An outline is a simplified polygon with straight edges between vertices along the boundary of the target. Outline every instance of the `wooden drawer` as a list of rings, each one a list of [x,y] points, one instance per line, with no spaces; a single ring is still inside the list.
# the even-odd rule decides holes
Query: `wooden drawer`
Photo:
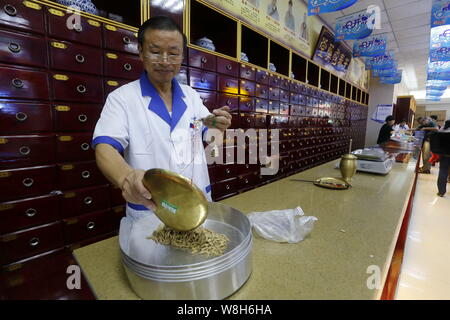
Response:
[[[255,128],[267,129],[267,115],[263,114],[256,114],[255,117]]]
[[[28,1],[16,0],[9,0],[7,1],[2,1],[0,12],[0,25],[2,25],[11,28],[15,28],[28,31],[42,34],[45,33],[45,29],[43,9],[41,5]]]
[[[215,91],[217,87],[217,76],[216,74],[211,72],[207,72],[200,70],[192,68],[189,68],[189,82],[192,87],[196,89],[208,90]]]
[[[114,219],[115,217],[110,209],[106,210],[98,211],[86,214],[73,218],[64,219],[63,222],[64,238],[66,244],[71,244],[80,241],[102,234],[110,232],[114,230],[116,220]]]
[[[55,164],[50,166],[45,166],[26,168],[7,170],[0,170],[0,190],[3,190],[0,194],[0,201],[5,201],[48,193],[56,189],[56,168]]]
[[[259,182],[259,172],[252,172],[238,177],[237,186],[238,190],[241,191],[247,190],[251,188]]]
[[[56,158],[58,162],[86,161],[95,159],[95,155],[94,151],[91,147],[92,138],[93,132],[89,133],[76,133],[65,135],[61,133],[57,134],[56,145]]]
[[[269,101],[269,105],[268,112],[272,114],[278,114],[280,109],[279,110],[280,104],[280,103],[276,101]]]
[[[238,94],[239,92],[239,80],[236,78],[220,75],[218,75],[218,91],[226,93],[234,94]]]
[[[247,129],[254,128],[255,126],[255,115],[251,114],[241,113],[239,115],[239,128]]]
[[[237,62],[231,61],[227,59],[219,57],[217,57],[217,72],[235,77],[239,77],[239,65]]]
[[[53,223],[0,236],[0,264],[7,264],[20,259],[28,257],[63,246],[63,240],[61,223],[58,222]]]
[[[0,102],[0,117],[2,120],[2,126],[0,129],[0,133],[7,134],[27,133],[51,131],[53,130],[53,126],[51,114],[51,108],[49,104],[37,103],[14,103]]]
[[[280,83],[280,88],[284,90],[289,92],[290,90],[290,86],[292,82],[291,80],[285,78],[281,78]]]
[[[0,67],[0,74],[2,75],[0,78],[0,97],[32,99],[41,100],[49,100],[48,80],[46,72],[6,67]]]
[[[295,93],[293,93],[291,92],[289,96],[289,103],[294,104],[299,104],[299,95]]]
[[[290,83],[290,87],[289,85],[290,89],[289,87],[290,92],[296,93],[300,93],[301,91],[301,85],[298,83],[294,81],[293,81],[291,82]]]
[[[211,170],[211,182],[219,182],[223,180],[227,180],[236,177],[237,173],[236,166],[235,164],[232,164],[228,165],[218,165],[214,166]]]
[[[255,96],[262,99],[268,99],[269,97],[269,87],[265,85],[260,84],[256,84],[255,89]]]
[[[104,48],[111,50],[117,50],[115,51],[125,52],[137,55],[139,53],[138,48],[138,43],[137,34],[131,31],[106,24],[104,24],[103,33],[103,42]]]
[[[269,109],[269,101],[268,101],[264,99],[255,99],[255,111],[258,112],[263,113],[267,113]]]
[[[256,82],[261,84],[268,85],[269,83],[269,73],[263,70],[259,70],[259,68],[256,72]]]
[[[289,115],[289,105],[288,103],[284,103],[280,102],[280,106],[279,113],[285,115]]]
[[[60,212],[61,217],[67,218],[94,211],[101,210],[105,209],[110,207],[110,200],[109,185],[101,185],[103,186],[98,186],[79,189],[67,191],[65,191],[61,197],[60,206],[61,209]]]
[[[231,178],[233,179],[226,180],[216,183],[212,185],[212,198],[217,200],[221,198],[232,194],[236,194],[238,189],[237,188],[237,178]]]
[[[87,162],[69,163],[62,164],[58,164],[57,186],[59,190],[65,190],[86,187],[94,185],[107,184],[108,182],[101,172],[98,168],[95,161],[91,161]]]
[[[184,66],[181,66],[180,69],[179,73],[175,76],[175,79],[181,84],[189,85],[189,81],[188,68]]]
[[[255,96],[256,83],[248,80],[240,80],[239,89],[239,94],[242,95],[251,96]]]
[[[242,112],[254,112],[255,110],[255,103],[254,98],[241,96],[239,99],[239,111]]]
[[[87,44],[96,47],[101,47],[102,43],[101,39],[102,35],[101,24],[98,22],[84,17],[80,17],[80,24],[76,25],[70,24],[74,19],[70,19],[72,13],[65,13],[64,11],[51,8],[47,8],[46,12],[48,19],[48,25],[49,35],[56,38]],[[68,26],[69,23],[70,28]]]
[[[27,228],[49,223],[58,220],[58,195],[48,195],[7,202],[0,203],[0,218],[2,223],[0,225],[0,234],[4,234]]]
[[[0,62],[11,64],[26,65],[38,67],[47,67],[47,52],[45,42],[44,40],[38,37],[4,30],[0,30]]]
[[[240,177],[241,176],[251,173],[259,173],[260,167],[260,165],[258,164],[250,164],[246,163],[248,164],[237,165],[237,173]]]
[[[212,54],[206,53],[195,49],[189,48],[189,66],[211,71],[216,71],[216,58],[217,57]]]
[[[103,51],[100,49],[90,47],[83,45],[73,43],[66,41],[62,41],[53,39],[49,39],[50,63],[50,67],[54,69],[66,71],[86,73],[100,75],[102,74]]]
[[[122,192],[120,188],[112,185],[110,185],[110,190],[111,204],[113,207],[123,205],[127,202],[125,200],[122,196]]]
[[[82,104],[66,103],[63,105],[54,105],[53,109],[54,119],[54,126],[56,131],[93,131],[98,120],[102,109],[102,105],[96,104],[88,105],[90,104]]]
[[[104,94],[106,98],[109,94],[110,93],[121,86],[126,84],[130,82],[132,80],[121,79],[106,77],[104,79]]]
[[[2,161],[2,169],[8,169],[29,166],[47,164],[54,162],[55,158],[54,150],[55,146],[55,136],[51,134],[42,134],[40,135],[6,136],[0,136],[0,158]]]
[[[211,111],[218,108],[217,103],[217,93],[215,92],[210,91],[196,90],[199,94],[201,99],[202,99],[204,105]]]
[[[222,93],[218,94],[218,106],[220,107],[227,106],[230,108],[231,112],[237,112],[239,107],[239,96],[237,95],[227,94]]]
[[[241,64],[240,67],[240,78],[245,79],[252,81],[255,81],[256,79],[256,69],[252,67]]]
[[[110,77],[123,78],[133,80],[135,80],[139,78],[143,70],[143,65],[141,61],[138,56],[129,55],[121,53],[117,53],[105,51],[104,56],[104,72],[105,76]]]
[[[104,101],[102,81],[97,77],[85,75],[68,73],[52,73],[51,78],[53,90],[53,98],[56,100],[101,103]]]
[[[281,77],[276,75],[270,74],[269,79],[269,86],[275,88],[279,88],[281,84]]]
[[[279,101],[280,95],[280,89],[278,88],[274,88],[270,87],[269,90],[269,99],[275,101]]]

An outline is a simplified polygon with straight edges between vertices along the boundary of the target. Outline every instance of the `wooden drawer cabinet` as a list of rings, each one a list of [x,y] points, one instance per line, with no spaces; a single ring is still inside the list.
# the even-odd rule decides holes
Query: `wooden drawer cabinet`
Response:
[[[68,73],[63,73],[51,72],[51,79],[53,90],[53,99],[57,100],[68,101],[88,102],[97,103],[102,103],[104,99],[102,82],[96,77],[87,75]]]
[[[42,38],[35,36],[4,30],[0,30],[0,62],[11,64],[26,65],[37,67],[47,67],[47,52],[45,42]]]
[[[7,67],[0,67],[0,74],[2,75],[0,78],[0,98],[20,98],[24,99],[49,100],[49,90],[47,74],[46,72],[39,71],[28,69],[23,69]]]
[[[217,76],[215,73],[209,72],[204,71],[192,68],[190,68],[189,71],[189,82],[191,86],[195,89],[208,90],[215,91],[217,88]]]
[[[204,105],[211,111],[218,108],[219,107],[217,104],[217,93],[215,92],[209,91],[197,90],[202,100]]]
[[[130,82],[132,80],[125,79],[121,79],[108,77],[104,77],[104,81],[103,79],[104,85],[104,92],[105,100],[109,93],[110,93],[121,86],[126,84]]]
[[[94,151],[91,147],[92,138],[93,132],[87,133],[68,133],[67,135],[62,133],[57,134],[56,145],[56,158],[58,162],[86,161],[95,159],[95,155]]]
[[[256,72],[256,82],[261,84],[268,85],[269,83],[269,73],[263,70],[259,70],[259,68]]]
[[[218,95],[218,107],[228,106],[229,107],[231,112],[237,112],[239,108],[239,96],[237,95],[227,94],[221,93],[219,94]]]
[[[111,209],[107,209],[86,214],[72,218],[64,219],[63,222],[63,227],[65,242],[66,244],[70,244],[113,231],[116,224],[116,220]]]
[[[61,199],[60,208],[61,208],[60,215],[65,218],[71,217],[86,213],[105,209],[110,207],[110,200],[109,185],[104,185],[102,186],[98,186],[72,190],[64,192],[60,199]]]
[[[255,81],[256,79],[256,69],[252,67],[241,64],[240,69],[240,78],[245,79],[252,81]]]
[[[239,94],[242,95],[251,96],[255,96],[255,93],[256,85],[254,82],[246,80],[240,80],[239,89]]]
[[[0,102],[0,116],[2,123],[0,130],[0,134],[16,134],[23,133],[44,132],[53,130],[52,114],[50,105],[42,103],[32,103],[4,102]]]
[[[101,172],[98,168],[95,161],[90,161],[86,162],[68,163],[62,164],[58,164],[57,184],[59,190],[66,190],[90,186],[94,185],[107,184],[108,182]]]
[[[211,54],[200,51],[195,49],[189,48],[188,50],[189,62],[189,66],[211,71],[216,71],[216,67],[217,61],[216,56]]]
[[[218,57],[217,58],[217,72],[228,75],[234,77],[239,77],[239,65],[238,63],[224,58]]]
[[[103,42],[104,48],[117,51],[124,52],[137,55],[139,53],[138,48],[138,43],[137,34],[131,31],[120,28],[106,24],[103,24]]]
[[[238,94],[239,92],[239,80],[236,78],[231,77],[222,75],[218,75],[218,88],[217,86],[218,91],[226,93],[234,94]]]
[[[241,96],[239,99],[239,111],[242,112],[254,112],[255,110],[255,103],[254,98]]]
[[[98,104],[83,104],[69,103],[65,103],[62,105],[53,105],[54,127],[56,131],[66,132],[75,131],[93,131],[98,120],[102,109],[102,105]]]
[[[115,186],[110,185],[109,192],[110,192],[111,204],[114,208],[116,206],[124,205],[126,202],[122,196],[122,192],[120,188]]]
[[[213,184],[212,187],[212,195],[213,199],[217,200],[237,193],[237,182],[238,182],[237,178],[233,178],[231,179],[226,180]]]
[[[104,74],[108,77],[123,78],[131,80],[135,80],[139,78],[143,70],[143,65],[141,61],[138,56],[135,56],[121,53],[117,53],[105,51],[104,56]]]
[[[3,26],[41,34],[45,33],[45,27],[43,9],[41,5],[28,1],[16,0],[10,0],[6,1],[2,1],[0,9],[0,25]]]

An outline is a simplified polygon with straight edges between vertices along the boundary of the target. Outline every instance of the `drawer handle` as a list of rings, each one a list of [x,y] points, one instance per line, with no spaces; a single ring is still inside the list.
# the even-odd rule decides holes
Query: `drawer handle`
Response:
[[[31,217],[30,218],[35,216],[37,214],[37,210],[33,208],[28,208],[30,209],[27,209],[25,213],[27,217]]]
[[[31,149],[27,146],[22,146],[19,150],[20,154],[24,156],[29,155],[31,151]]]
[[[245,184],[247,184],[249,182],[247,178],[245,180]]]
[[[85,59],[83,55],[79,54],[78,53],[75,57],[75,60],[80,63],[84,63],[85,61]]]
[[[131,64],[127,63],[125,64],[123,65],[125,66],[123,66],[126,71],[131,71],[132,69],[132,68]]]
[[[245,73],[247,76],[251,75],[251,72],[248,70],[247,69]]]
[[[11,42],[8,47],[11,52],[16,53],[20,52],[21,50],[21,48],[19,44],[12,42]]]
[[[86,170],[87,171],[83,171],[81,175],[82,177],[82,178],[86,179],[90,178],[90,172]]]
[[[33,185],[34,181],[32,178],[27,178],[23,180],[23,185],[26,187],[31,187]]]
[[[249,119],[248,117],[246,120],[247,123],[250,123],[251,121],[250,117]]]
[[[16,16],[17,13],[17,9],[13,6],[9,4],[8,4],[4,6],[4,11],[10,16]]]
[[[88,230],[93,230],[95,227],[95,223],[93,222],[88,222],[86,226]]]
[[[262,95],[263,94],[266,94],[267,92],[267,91],[263,89],[264,90],[261,90]]]
[[[251,87],[246,86],[248,87],[244,88],[247,90],[245,91],[249,91],[247,92],[251,91]]]
[[[22,122],[26,120],[28,117],[25,113],[21,112],[19,112],[16,114],[16,118],[17,120]]]
[[[85,93],[87,90],[85,86],[83,85],[78,85],[77,87],[77,91],[80,93]]]
[[[206,81],[206,79],[202,77],[200,81],[203,83],[207,82]]]
[[[131,39],[127,36],[124,36],[122,39],[124,44],[128,44],[127,45],[131,43]]]
[[[230,174],[231,172],[232,171],[228,168],[225,170],[226,174]]]
[[[92,204],[93,200],[93,198],[88,196],[89,197],[85,197],[83,201],[84,203],[84,204],[88,205]]]
[[[81,32],[83,29],[82,25],[80,24],[74,24],[73,26],[73,30],[75,30],[77,32]]]
[[[203,63],[205,63],[209,60],[207,58],[203,56],[201,59],[202,64]]]
[[[20,78],[16,78],[12,80],[12,85],[16,88],[21,88],[25,85],[24,84],[23,80],[19,79]]]
[[[232,83],[231,85],[229,81],[226,82],[226,87],[231,87],[232,85]]]
[[[232,71],[232,67],[231,64],[228,64],[226,67],[226,69],[230,71],[231,69]]]
[[[88,143],[84,143],[82,144],[81,145],[81,149],[84,151],[88,151],[90,147]]]
[[[83,123],[87,121],[88,117],[85,115],[84,114],[80,114],[78,117],[78,120]]]
[[[228,106],[231,106],[232,102],[229,100],[227,100],[226,103]]]
[[[227,190],[231,189],[230,188],[229,184],[228,186],[227,184],[225,188],[227,189],[225,190]]]
[[[29,243],[31,247],[35,247],[39,245],[40,243],[40,242],[39,238],[35,237],[31,239],[30,239]]]

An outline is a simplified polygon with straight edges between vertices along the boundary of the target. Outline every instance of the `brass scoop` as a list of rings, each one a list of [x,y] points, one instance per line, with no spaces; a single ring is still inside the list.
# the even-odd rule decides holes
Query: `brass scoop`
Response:
[[[206,220],[208,213],[208,202],[202,191],[188,179],[176,173],[162,169],[151,169],[146,171],[142,182],[151,194],[152,198],[156,205],[155,213],[162,222],[167,226],[178,231],[188,231],[194,229],[199,226]]]

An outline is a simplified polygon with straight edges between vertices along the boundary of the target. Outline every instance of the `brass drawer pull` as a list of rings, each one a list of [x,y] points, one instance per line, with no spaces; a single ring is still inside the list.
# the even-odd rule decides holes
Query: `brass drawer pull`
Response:
[[[131,43],[131,39],[127,36],[124,36],[122,39],[124,44],[128,44],[127,45]]]
[[[16,118],[17,120],[22,122],[26,120],[28,117],[25,113],[21,112],[19,112],[16,114]]]
[[[126,71],[131,71],[132,69],[132,68],[131,64],[127,63],[125,64],[123,65],[125,66],[123,66]]]
[[[89,171],[85,170],[87,171],[83,171],[81,175],[82,177],[82,178],[86,179],[90,178],[90,174],[91,175]]]
[[[12,85],[16,88],[21,88],[25,85],[24,84],[23,80],[19,79],[20,78],[16,78],[12,80]]]
[[[40,242],[39,238],[35,237],[31,239],[30,239],[29,243],[31,247],[35,247],[39,245],[40,243]]]
[[[230,186],[228,185],[226,185],[226,190],[230,190]]]
[[[203,56],[201,59],[201,61],[203,64],[207,62],[209,60],[207,58]]]
[[[88,222],[86,226],[88,230],[93,230],[95,227],[95,223],[93,222]]]
[[[83,201],[84,203],[84,204],[88,205],[92,204],[93,200],[93,198],[88,196],[89,197],[85,197]]]
[[[30,208],[25,211],[26,216],[30,218],[35,216],[37,214],[37,210],[33,208]]]
[[[85,61],[85,59],[83,55],[79,54],[78,53],[75,57],[76,61],[80,63],[84,63]]]
[[[8,47],[11,52],[16,53],[20,52],[21,50],[21,48],[19,44],[12,42],[11,42]]]
[[[87,90],[85,86],[83,85],[78,85],[77,88],[76,88],[79,93],[85,93]]]
[[[27,146],[22,146],[19,150],[20,154],[24,156],[29,155],[31,151],[31,149]]]
[[[84,151],[88,151],[90,147],[88,143],[84,143],[82,144],[81,145],[81,149]]]
[[[78,120],[83,123],[87,121],[88,117],[85,115],[84,114],[80,114],[78,117]]]
[[[16,16],[17,14],[17,9],[13,6],[9,4],[8,4],[4,6],[4,11],[10,16]]]
[[[33,185],[34,181],[32,178],[27,178],[23,180],[23,185],[27,187],[31,187]]]
[[[228,64],[226,67],[226,69],[230,71],[231,69],[232,71],[232,67],[231,64]]]

